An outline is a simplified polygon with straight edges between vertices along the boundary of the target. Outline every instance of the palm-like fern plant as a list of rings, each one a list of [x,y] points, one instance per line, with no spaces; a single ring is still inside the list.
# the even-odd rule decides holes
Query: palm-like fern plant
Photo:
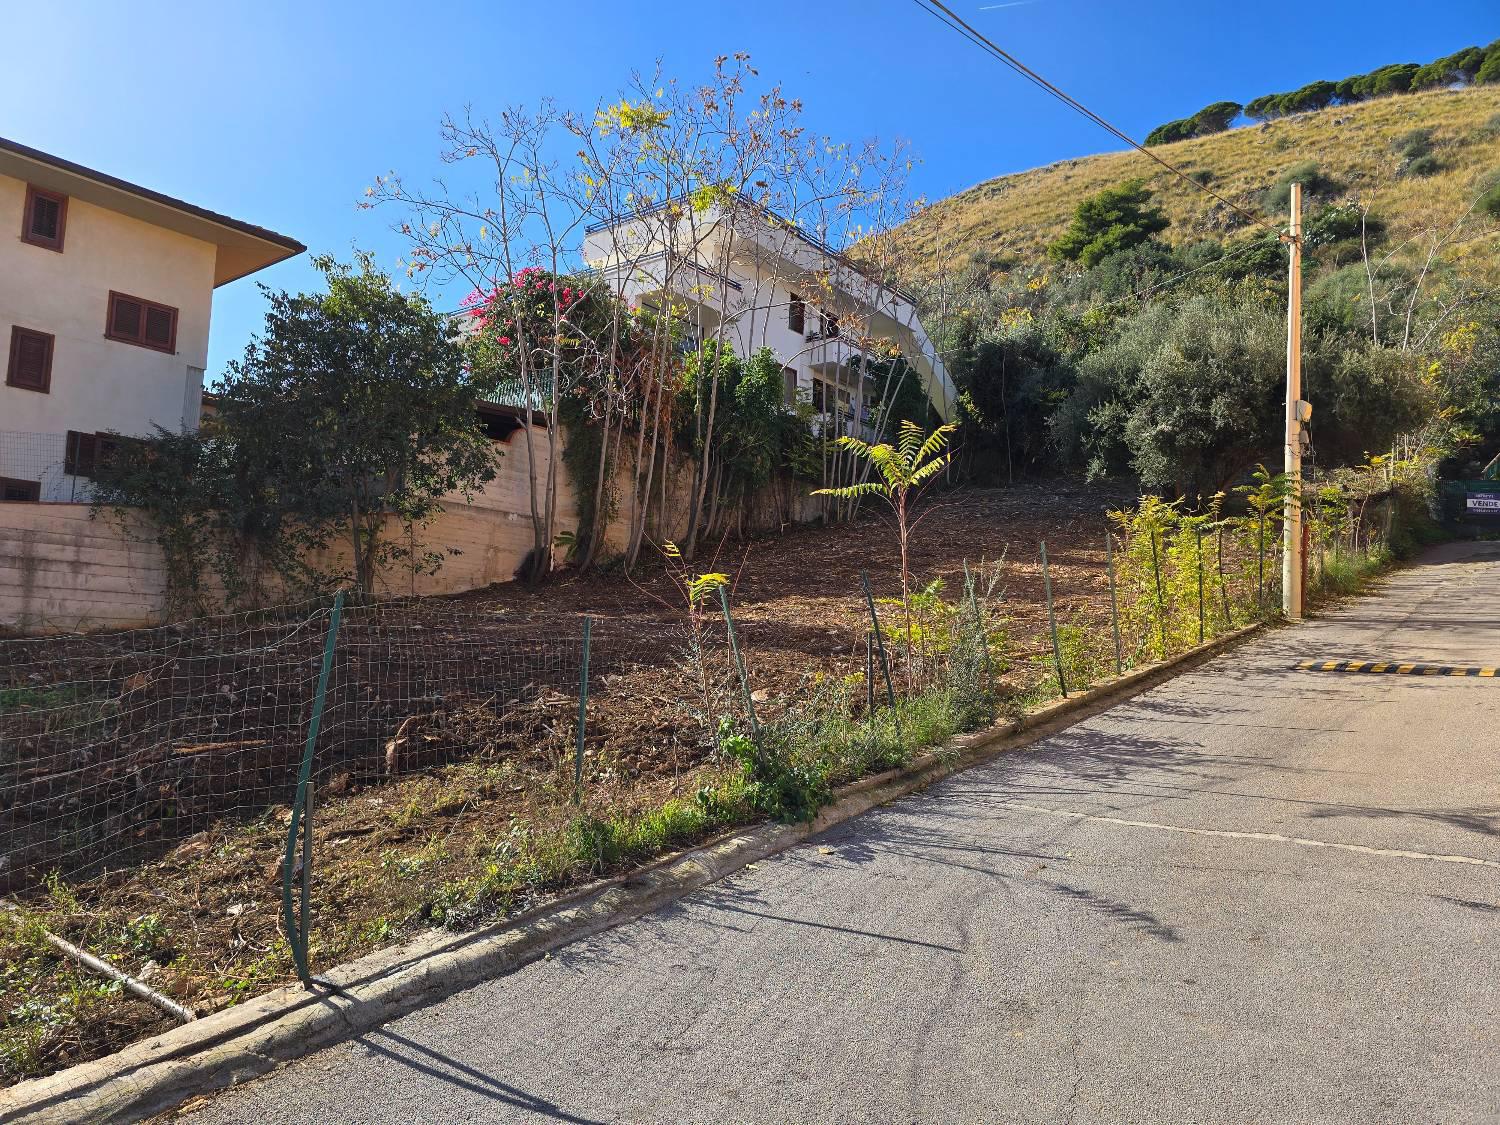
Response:
[[[909,555],[910,537],[918,522],[911,519],[912,505],[922,489],[946,469],[952,456],[948,449],[950,435],[958,428],[956,423],[943,424],[927,435],[915,421],[902,420],[896,444],[871,444],[847,434],[838,438],[839,445],[874,468],[880,478],[843,487],[816,490],[813,494],[848,500],[877,495],[885,500],[894,513],[898,535],[909,683],[914,671],[912,656],[913,626]]]

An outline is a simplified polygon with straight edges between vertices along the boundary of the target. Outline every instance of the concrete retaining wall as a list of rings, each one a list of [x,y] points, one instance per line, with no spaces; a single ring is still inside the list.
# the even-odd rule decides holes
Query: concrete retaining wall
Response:
[[[166,609],[165,564],[146,521],[105,514],[93,518],[88,504],[0,503],[0,628],[30,633],[132,627],[161,622]],[[423,573],[408,560],[395,560],[376,577],[377,592],[389,596],[450,594],[513,580],[533,546],[529,460],[541,482],[548,469],[545,429],[533,427],[532,457],[528,460],[525,435],[518,430],[503,444],[498,476],[472,497],[453,497],[434,521],[410,535],[397,524],[389,528],[392,539],[408,549],[409,559],[439,551],[445,558],[436,573]],[[780,523],[816,518],[817,506],[796,489],[779,482],[750,504],[745,530],[774,530]],[[680,466],[667,480],[666,518],[659,527],[654,517],[647,529],[652,540],[684,536],[692,486],[691,470]],[[623,466],[610,487],[615,516],[606,534],[605,555],[617,555],[625,549],[632,500],[628,466]],[[576,531],[579,509],[566,470],[559,469],[557,528]],[[326,570],[347,562],[346,546],[317,561]],[[660,485],[652,485],[653,506],[660,503]]]

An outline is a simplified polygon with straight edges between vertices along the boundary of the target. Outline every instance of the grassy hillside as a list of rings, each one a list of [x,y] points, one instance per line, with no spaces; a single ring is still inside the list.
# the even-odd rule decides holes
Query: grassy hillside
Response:
[[[1341,187],[1326,198],[1369,197],[1397,240],[1431,227],[1450,225],[1470,206],[1484,177],[1500,172],[1500,84],[1393,97],[1308,113],[1155,149],[1165,160],[1196,175],[1206,173],[1213,190],[1254,212],[1264,214],[1260,196],[1289,166],[1310,159]],[[1172,223],[1162,238],[1176,244],[1231,235],[1246,221],[1212,198],[1192,188],[1138,152],[1121,152],[1067,161],[988,181],[932,205],[901,231],[923,274],[960,269],[978,252],[1021,264],[1039,259],[1065,226],[1079,200],[1127,180],[1140,177],[1152,188]],[[1431,127],[1439,170],[1427,177],[1404,175],[1392,143],[1412,129]],[[1493,261],[1497,258],[1494,239],[1463,246],[1456,254]]]

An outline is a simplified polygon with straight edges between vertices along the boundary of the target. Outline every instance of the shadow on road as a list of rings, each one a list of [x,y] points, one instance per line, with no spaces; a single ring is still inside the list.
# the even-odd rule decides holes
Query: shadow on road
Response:
[[[501,1081],[477,1069],[387,1029],[378,1029],[356,1038],[355,1043],[391,1062],[398,1064],[503,1105],[555,1120],[590,1125],[596,1125],[596,1119],[577,1116],[566,1112],[554,1104]]]

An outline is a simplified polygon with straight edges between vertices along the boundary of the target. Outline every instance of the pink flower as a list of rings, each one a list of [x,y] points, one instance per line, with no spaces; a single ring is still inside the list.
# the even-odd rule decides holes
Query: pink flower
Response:
[[[512,343],[510,337],[506,336],[500,336],[499,339],[499,343],[504,346],[508,346]]]

